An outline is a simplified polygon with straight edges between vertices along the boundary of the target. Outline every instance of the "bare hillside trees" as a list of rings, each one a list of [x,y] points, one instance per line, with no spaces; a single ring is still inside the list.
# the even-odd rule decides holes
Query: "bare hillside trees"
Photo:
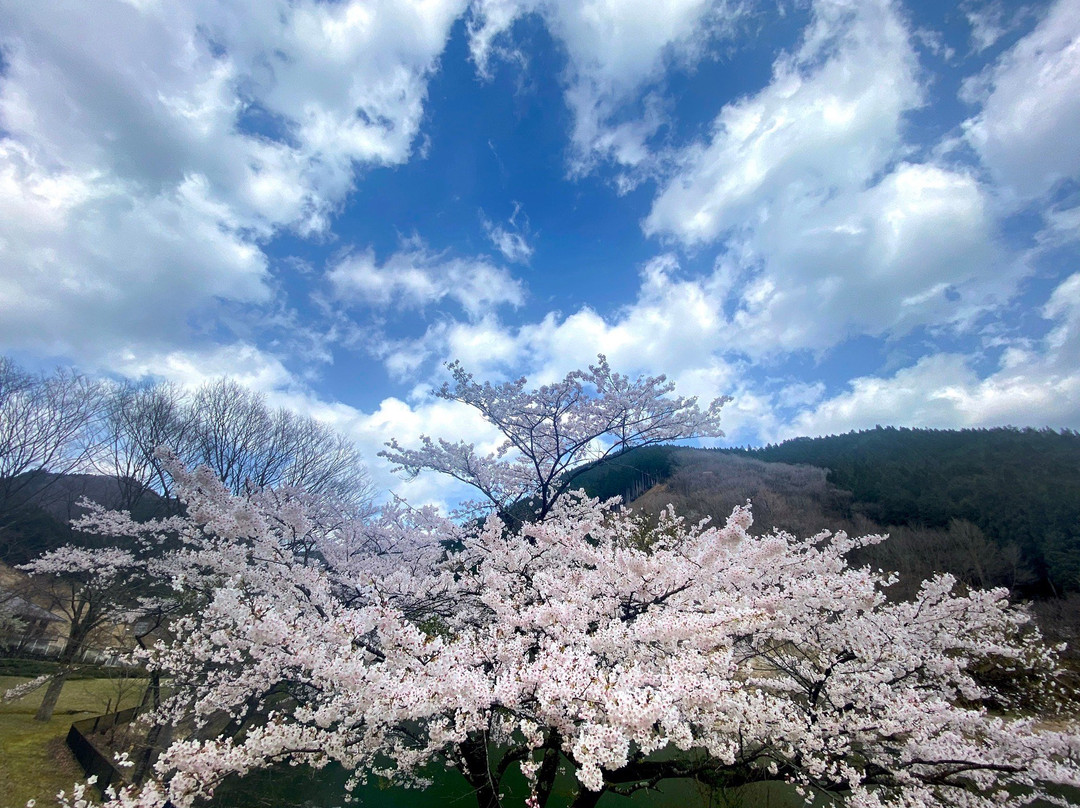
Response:
[[[366,500],[370,494],[362,458],[352,441],[326,424],[283,408],[271,408],[264,397],[227,378],[213,381],[192,392],[165,382],[147,384],[96,381],[66,368],[47,374],[29,374],[8,358],[0,356],[0,531],[9,526],[14,515],[32,499],[34,505],[43,505],[45,488],[74,473],[107,475],[117,481],[117,500],[104,503],[113,508],[134,509],[153,491],[155,501],[174,502],[173,482],[155,452],[165,446],[189,466],[209,466],[234,494],[249,488],[292,486],[345,499]]]
[[[23,494],[35,482],[35,474],[46,471],[62,474],[73,472],[84,466],[94,450],[93,426],[100,415],[105,396],[102,385],[70,370],[59,370],[50,376],[26,373],[7,357],[0,357],[0,529],[4,528],[22,502]]]
[[[209,466],[232,493],[240,493],[249,485],[257,488],[300,487],[316,494],[330,494],[347,499],[366,493],[366,479],[358,451],[349,439],[322,423],[284,408],[270,409],[261,395],[251,392],[232,380],[222,379],[200,387],[188,406],[188,423],[181,440],[175,442],[177,455],[190,466]]]

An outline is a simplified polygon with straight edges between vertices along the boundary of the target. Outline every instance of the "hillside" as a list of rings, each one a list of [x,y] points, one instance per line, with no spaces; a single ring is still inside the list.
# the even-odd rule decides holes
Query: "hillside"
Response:
[[[881,524],[945,528],[954,518],[970,521],[998,545],[1016,544],[1041,584],[1051,590],[1080,589],[1080,433],[1008,428],[959,431],[881,428],[824,438],[799,438],[741,454],[764,461],[814,465],[828,470],[828,481],[851,494],[853,511]]]
[[[113,476],[82,474],[56,474],[34,471],[25,485],[20,486],[18,500],[10,505],[0,522],[0,561],[13,565],[23,563],[45,551],[69,542],[86,543],[93,539],[70,529],[70,521],[86,512],[78,503],[85,499],[113,508],[127,508],[131,500],[130,484]],[[143,490],[131,510],[135,517],[141,519],[164,514],[162,498],[152,490]]]
[[[846,525],[850,510],[850,495],[826,481],[826,470],[809,466],[764,461],[729,453],[683,447],[659,446],[627,452],[585,472],[575,481],[591,495],[603,498],[619,496],[639,510],[654,513],[672,504],[681,515],[693,520],[711,516],[720,520],[736,506],[752,501],[756,531],[766,531],[775,526],[794,533],[816,532],[826,525]]]
[[[859,551],[854,561],[900,573],[900,582],[890,590],[891,597],[910,597],[921,581],[938,572],[951,572],[962,584],[982,588],[1005,585],[1019,598],[1034,598],[1033,606],[1044,632],[1053,639],[1068,641],[1074,654],[1080,642],[1080,440],[1075,433],[1008,429],[957,432],[882,429],[821,439],[800,439],[758,450],[708,450],[666,446],[627,452],[582,473],[576,481],[593,497],[621,496],[639,510],[653,515],[670,504],[691,520],[707,516],[720,520],[748,498],[753,503],[754,532],[766,532],[775,527],[805,536],[827,528],[857,535],[889,533],[888,541]]]
[[[800,534],[826,528],[863,532],[889,531],[893,539],[876,551],[879,561],[914,575],[945,569],[976,585],[1005,585],[1031,595],[1080,591],[1080,435],[1073,432],[1009,429],[947,431],[880,428],[824,438],[801,438],[756,450],[705,450],[680,447],[658,447],[628,452],[582,474],[578,481],[592,496],[623,496],[645,511],[655,511],[671,503],[688,516],[723,516],[737,504],[752,499],[757,529],[766,530],[774,526]]]

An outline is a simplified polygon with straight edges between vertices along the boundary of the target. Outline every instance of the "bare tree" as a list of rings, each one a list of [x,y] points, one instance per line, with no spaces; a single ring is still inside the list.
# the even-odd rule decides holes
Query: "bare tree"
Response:
[[[203,386],[195,395],[190,406],[191,439],[189,451],[180,450],[177,454],[190,465],[205,465],[212,469],[232,493],[239,494],[250,488],[301,487],[314,494],[332,494],[339,499],[365,500],[370,498],[370,488],[360,453],[350,439],[324,424],[286,409],[270,410],[263,396],[248,390],[232,380],[222,379]]]
[[[85,466],[93,448],[92,427],[100,414],[104,398],[102,385],[69,369],[59,369],[49,376],[27,374],[7,357],[0,357],[0,528],[8,523],[13,513],[22,503],[22,494],[36,485],[36,495],[41,496],[41,480],[36,479],[36,472],[50,471],[59,474],[71,473]]]
[[[372,495],[363,462],[353,442],[327,425],[284,408],[272,410],[262,396],[225,377],[204,385],[191,396],[172,384],[137,385],[121,383],[110,390],[95,455],[96,467],[102,473],[116,476],[120,486],[122,509],[132,509],[150,489],[174,504],[173,482],[156,451],[164,446],[189,466],[208,466],[234,494],[253,488],[300,487],[316,495],[330,494],[341,500],[366,501]]]
[[[148,491],[154,491],[166,500],[172,500],[172,481],[157,454],[158,447],[165,446],[182,456],[191,454],[194,429],[192,412],[181,389],[170,383],[143,385],[125,383],[113,386],[108,396],[95,459],[98,472],[116,476],[119,484],[120,503],[116,506],[127,511],[137,506]]]
[[[278,484],[300,487],[314,494],[329,495],[344,501],[370,500],[370,484],[358,450],[349,438],[330,427],[312,418],[298,415],[286,409],[280,409],[274,414],[275,432],[280,435],[279,450],[288,457],[288,463]]]
[[[194,421],[191,459],[198,465],[209,466],[232,493],[241,493],[249,481],[264,481],[274,477],[273,466],[277,458],[268,443],[271,438],[271,419],[263,396],[250,391],[231,379],[221,379],[199,388],[191,404]]]

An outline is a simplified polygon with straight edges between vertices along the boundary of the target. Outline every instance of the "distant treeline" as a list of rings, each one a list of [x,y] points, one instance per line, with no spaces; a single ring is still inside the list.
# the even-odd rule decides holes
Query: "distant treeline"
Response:
[[[946,527],[953,520],[965,520],[978,526],[989,538],[1001,545],[1016,544],[1041,585],[1053,590],[1080,589],[1080,433],[1068,430],[1002,428],[988,429],[943,430],[879,427],[870,430],[819,438],[798,438],[758,449],[737,450],[733,453],[765,461],[812,465],[827,469],[829,483],[852,493],[851,510],[883,525]]]

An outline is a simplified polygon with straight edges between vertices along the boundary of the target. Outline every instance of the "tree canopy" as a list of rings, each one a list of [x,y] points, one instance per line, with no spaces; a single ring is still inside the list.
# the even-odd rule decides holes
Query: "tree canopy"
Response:
[[[395,438],[381,455],[413,475],[425,469],[445,473],[475,488],[482,496],[479,508],[490,507],[509,519],[511,506],[528,499],[532,518],[544,519],[560,496],[571,490],[577,476],[589,465],[626,450],[686,438],[723,435],[719,427],[720,410],[729,398],[717,398],[702,411],[695,398],[669,397],[675,385],[663,376],[630,378],[612,371],[604,355],[585,371],[572,371],[562,381],[527,391],[525,378],[500,384],[479,383],[457,362],[449,366],[454,381],[436,392],[442,398],[460,402],[474,408],[505,437],[494,453],[480,455],[474,445],[421,436],[419,449],[404,448]]]
[[[1058,701],[1056,656],[1002,590],[959,589],[948,574],[927,579],[908,600],[886,598],[895,576],[849,563],[850,551],[882,539],[824,532],[802,537],[775,530],[754,536],[750,507],[737,507],[725,520],[688,524],[670,509],[654,524],[619,506],[565,491],[552,474],[583,442],[561,443],[564,403],[584,406],[574,375],[560,393],[536,397],[518,383],[491,388],[462,377],[457,389],[505,422],[510,446],[546,462],[487,458],[508,465],[506,486],[489,486],[489,500],[502,510],[512,483],[520,496],[552,486],[531,521],[507,521],[498,514],[456,525],[432,511],[394,502],[376,516],[351,514],[332,498],[291,488],[232,491],[207,467],[192,471],[167,458],[185,513],[142,524],[121,513],[94,510],[82,527],[152,545],[173,536],[177,549],[145,562],[145,572],[164,580],[192,606],[175,620],[170,640],[138,654],[151,671],[170,676],[175,688],[157,716],[164,721],[228,719],[227,730],[177,741],[158,759],[153,782],[112,796],[119,806],[190,806],[229,776],[285,761],[347,767],[355,784],[376,776],[402,786],[423,786],[430,765],[455,769],[471,785],[479,808],[502,808],[507,774],[520,771],[530,786],[530,808],[548,805],[557,769],[567,767],[578,781],[574,807],[594,806],[604,794],[630,794],[675,777],[728,788],[771,779],[792,784],[809,796],[838,797],[857,808],[893,806],[1019,806],[1050,797],[1053,785],[1080,786],[1080,736],[1073,725],[1051,730],[1031,718],[994,716],[985,708],[1035,700],[1052,710]],[[402,458],[417,469],[447,465],[487,486],[487,477],[453,465],[446,446],[432,442]],[[615,384],[600,390],[584,423],[628,408],[602,402],[628,388]],[[641,412],[661,412],[668,387],[650,383]],[[690,409],[687,431],[716,424]],[[986,671],[1024,671],[1021,693],[1012,678]],[[530,425],[555,442],[527,443]],[[538,401],[553,409],[538,419]]]

